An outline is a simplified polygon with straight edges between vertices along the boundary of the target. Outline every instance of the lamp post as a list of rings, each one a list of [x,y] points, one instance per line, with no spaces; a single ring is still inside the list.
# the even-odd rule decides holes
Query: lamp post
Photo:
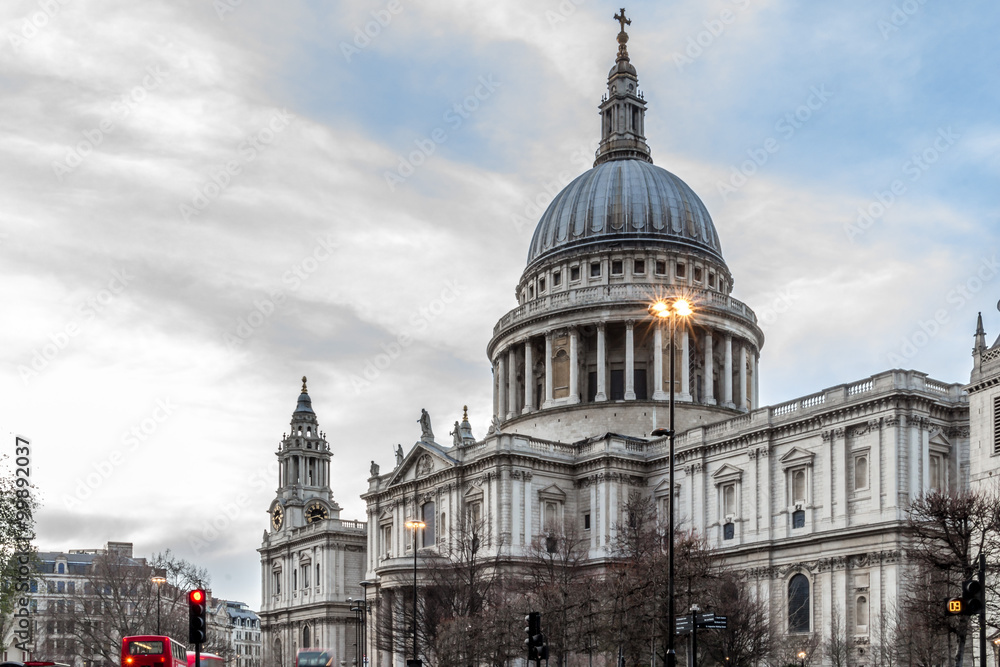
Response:
[[[160,624],[161,614],[161,598],[160,587],[167,582],[165,575],[167,571],[163,568],[154,568],[154,574],[151,578],[152,583],[156,584],[157,594],[157,635],[161,634]]]
[[[426,527],[425,521],[417,520],[410,520],[405,522],[405,526],[413,531],[413,535],[412,544],[414,557],[413,572],[413,617],[412,621],[413,643],[413,657],[411,661],[408,661],[408,667],[422,667],[422,662],[418,659],[417,636],[417,531]]]
[[[998,667],[1000,667],[1000,637],[998,637],[993,639],[993,641],[995,652],[995,660]]]
[[[658,436],[669,435],[668,466],[668,526],[667,533],[668,549],[667,634],[666,667],[676,667],[675,638],[674,583],[674,542],[675,520],[674,498],[675,472],[675,335],[677,317],[688,318],[693,312],[690,302],[680,296],[671,300],[658,300],[649,306],[648,311],[659,323],[666,319],[669,323],[669,387],[668,430],[656,429],[651,433]]]
[[[361,640],[363,649],[361,654],[362,658],[362,667],[367,667],[368,663],[367,652],[367,619],[370,614],[370,604],[367,597],[367,588],[375,584],[373,581],[366,580],[359,582],[362,587],[364,592],[363,596],[361,634]]]
[[[807,657],[807,653],[805,651],[802,651],[798,652],[797,656],[800,660],[801,667],[804,667],[805,659]]]

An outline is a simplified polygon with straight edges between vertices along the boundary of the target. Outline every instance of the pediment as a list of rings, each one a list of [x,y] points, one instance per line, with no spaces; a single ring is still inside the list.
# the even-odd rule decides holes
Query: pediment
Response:
[[[669,477],[664,477],[653,489],[653,493],[654,497],[659,497],[668,495],[669,483]],[[679,491],[680,485],[675,478],[675,494]]]
[[[711,475],[717,484],[733,481],[737,481],[741,480],[744,471],[730,464],[726,463],[721,468]]]
[[[390,486],[401,482],[424,478],[441,471],[455,467],[457,461],[448,455],[440,448],[433,443],[429,443],[425,441],[417,441],[398,467],[393,472],[388,482]]]
[[[941,429],[935,429],[931,434],[929,440],[929,447],[937,451],[944,452],[950,451],[952,445],[950,441]]]
[[[551,500],[559,502],[564,502],[566,498],[566,493],[556,485],[552,484],[538,491],[539,498],[543,500]]]
[[[476,484],[472,484],[466,491],[463,495],[463,499],[467,501],[482,499],[484,494],[483,490],[481,486]]]
[[[812,452],[796,446],[792,448],[789,452],[780,457],[779,461],[784,469],[797,465],[812,465],[815,454]]]

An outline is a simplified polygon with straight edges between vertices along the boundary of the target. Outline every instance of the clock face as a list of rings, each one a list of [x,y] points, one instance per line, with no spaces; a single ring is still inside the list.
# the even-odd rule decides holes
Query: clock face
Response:
[[[306,518],[308,523],[324,520],[328,518],[327,510],[320,503],[312,503],[306,510]]]
[[[283,522],[283,510],[281,506],[276,506],[272,511],[271,516],[271,520],[274,530],[280,530]]]

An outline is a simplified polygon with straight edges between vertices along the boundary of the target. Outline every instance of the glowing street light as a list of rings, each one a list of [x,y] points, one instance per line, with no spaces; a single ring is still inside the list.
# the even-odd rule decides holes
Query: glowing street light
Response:
[[[804,667],[805,659],[807,657],[807,653],[805,651],[801,651],[799,652],[798,652],[797,656],[800,660],[801,664],[801,667]]]
[[[668,586],[667,597],[668,615],[666,628],[667,638],[666,667],[676,667],[676,656],[674,638],[675,617],[674,604],[674,549],[675,511],[674,507],[675,441],[675,334],[677,317],[685,318],[690,317],[694,312],[690,302],[682,297],[677,297],[672,299],[659,299],[648,306],[648,311],[658,322],[669,321],[669,429],[654,429],[650,435],[659,436],[669,435],[668,468]]]
[[[408,661],[408,667],[421,667],[421,662],[418,658],[417,639],[417,531],[426,527],[426,522],[419,520],[409,520],[404,523],[405,527],[413,531],[413,537],[412,544],[414,557],[413,578],[413,623],[412,627],[413,635],[413,657],[412,661]]]
[[[160,589],[161,585],[167,583],[166,572],[166,568],[154,568],[154,576],[151,577],[151,582],[156,585],[157,593],[157,634],[160,635],[160,621],[161,613],[160,609],[161,605],[161,596]]]

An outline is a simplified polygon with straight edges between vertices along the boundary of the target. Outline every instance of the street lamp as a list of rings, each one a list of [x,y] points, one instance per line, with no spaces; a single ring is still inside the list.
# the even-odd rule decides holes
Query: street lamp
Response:
[[[671,300],[658,300],[649,306],[648,311],[659,323],[665,320],[669,321],[669,429],[654,429],[651,434],[655,436],[669,435],[668,466],[668,584],[667,599],[668,613],[666,633],[667,637],[666,667],[675,667],[676,663],[675,641],[674,582],[674,542],[675,520],[674,498],[675,454],[675,340],[676,318],[688,318],[693,312],[690,302],[682,297],[678,297]]]
[[[807,653],[805,651],[802,651],[798,652],[797,656],[800,660],[801,667],[804,667],[805,659],[807,657]]]
[[[161,598],[160,589],[161,585],[167,583],[165,568],[154,568],[154,574],[151,578],[152,583],[156,584],[157,594],[157,635],[161,634],[160,623],[161,613],[160,609],[161,605]]]
[[[365,580],[358,583],[362,586],[364,592],[363,597],[363,605],[361,630],[362,652],[362,667],[367,667],[368,663],[367,652],[367,620],[371,607],[367,597],[367,587],[375,585],[374,581]]]
[[[997,667],[1000,667],[1000,637],[998,637],[993,639],[993,643],[995,648],[995,655]]]
[[[418,520],[407,520],[404,525],[413,531],[413,535],[412,544],[414,557],[413,578],[413,618],[412,622],[413,642],[413,658],[408,663],[407,667],[422,667],[422,662],[418,659],[417,650],[417,531],[426,527],[426,522]]]

